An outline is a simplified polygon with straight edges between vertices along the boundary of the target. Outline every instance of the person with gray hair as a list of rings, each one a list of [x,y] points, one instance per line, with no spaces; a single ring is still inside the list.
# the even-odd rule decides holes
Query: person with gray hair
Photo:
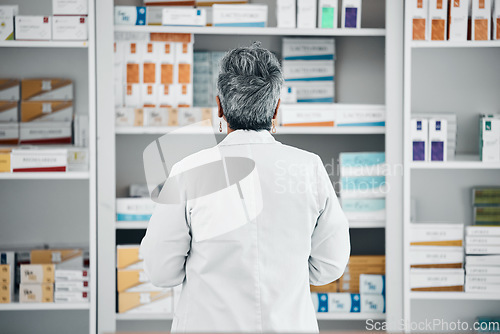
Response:
[[[329,177],[319,157],[315,154],[279,143],[270,133],[278,113],[283,77],[279,62],[271,52],[256,44],[230,50],[222,60],[217,84],[219,92],[217,99],[219,115],[227,120],[228,135],[216,146],[188,156],[174,165],[170,175],[184,175],[188,182],[175,187],[186,201],[176,205],[158,204],[148,226],[140,251],[144,259],[144,271],[153,284],[159,287],[174,287],[182,284],[182,291],[174,311],[172,331],[185,333],[208,332],[212,333],[319,332],[315,310],[324,310],[326,301],[311,297],[310,285],[325,285],[338,279],[343,273],[349,258],[350,246],[348,222],[341,208]]]

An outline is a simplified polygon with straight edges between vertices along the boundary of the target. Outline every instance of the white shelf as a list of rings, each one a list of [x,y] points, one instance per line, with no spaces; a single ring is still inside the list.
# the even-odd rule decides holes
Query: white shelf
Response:
[[[170,314],[126,314],[128,313],[123,314],[117,313],[116,315],[116,319],[119,320],[172,320],[174,315]]]
[[[148,225],[148,221],[118,221],[120,222],[115,222],[115,225],[116,229],[147,229]]]
[[[386,224],[385,221],[350,221],[349,223],[349,227],[352,228],[385,228]]]
[[[411,168],[414,169],[500,169],[500,162],[494,163],[488,162],[484,162],[480,161],[478,155],[457,155],[454,160],[450,160],[445,162],[411,162]]]
[[[492,40],[490,41],[465,41],[461,42],[447,41],[414,41],[410,43],[412,48],[460,48],[495,47],[500,47],[500,40]]]
[[[500,301],[500,294],[487,294],[460,292],[410,292],[410,298],[414,300],[418,299],[421,300],[487,300]]]
[[[285,127],[281,126],[276,128],[276,132],[272,135],[289,134],[385,134],[385,127],[380,126],[374,127]],[[126,135],[140,135],[157,134],[159,135],[169,133],[174,130],[181,128],[177,127],[116,127],[115,134]],[[182,134],[226,134],[224,133],[219,133],[218,129],[213,129],[209,127],[192,127],[184,131],[183,129]]]
[[[383,320],[387,317],[386,316],[385,314],[373,313],[328,313],[324,312],[326,313],[316,313],[316,316],[318,320],[365,320],[369,319],[378,320]]]
[[[383,29],[304,29],[284,28],[268,27],[270,28],[238,27],[197,27],[165,26],[137,26],[115,25],[115,32],[132,32],[155,33],[184,33],[199,34],[222,35],[254,35],[261,36],[265,35],[284,36],[385,36],[387,30]]]
[[[17,41],[13,41],[0,41],[0,47],[9,47],[30,48],[88,48],[88,41]]]
[[[37,172],[33,173],[27,172],[19,172],[17,173],[0,173],[0,179],[8,180],[12,179],[13,180],[32,180],[36,179],[43,180],[82,180],[89,179],[89,172]]]
[[[19,303],[15,302],[15,303],[0,304],[0,311],[20,311],[43,310],[90,310],[90,303]]]

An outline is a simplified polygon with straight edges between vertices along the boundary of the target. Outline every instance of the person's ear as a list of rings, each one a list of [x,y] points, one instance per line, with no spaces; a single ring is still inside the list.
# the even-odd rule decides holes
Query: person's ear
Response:
[[[218,108],[218,117],[222,118],[224,115],[220,100],[219,96],[216,96],[216,100]]]
[[[277,119],[277,116],[280,105],[281,99],[279,99],[276,107],[275,112],[272,119]]]

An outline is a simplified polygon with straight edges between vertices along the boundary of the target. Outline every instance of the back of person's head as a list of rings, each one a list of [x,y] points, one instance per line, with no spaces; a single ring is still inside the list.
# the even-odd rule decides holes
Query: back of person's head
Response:
[[[234,130],[242,129],[251,130],[270,130],[273,118],[281,92],[283,81],[283,77],[279,61],[270,51],[261,47],[258,41],[251,46],[233,49],[224,56],[220,64],[220,71],[217,82],[218,94],[225,117],[230,127]]]

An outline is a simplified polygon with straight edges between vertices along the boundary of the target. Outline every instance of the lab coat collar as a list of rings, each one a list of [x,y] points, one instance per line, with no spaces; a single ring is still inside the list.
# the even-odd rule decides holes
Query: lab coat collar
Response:
[[[269,131],[265,130],[255,131],[257,130],[236,130],[227,135],[220,143],[219,145],[233,145],[256,144],[262,144],[277,143],[273,136],[271,135]]]

